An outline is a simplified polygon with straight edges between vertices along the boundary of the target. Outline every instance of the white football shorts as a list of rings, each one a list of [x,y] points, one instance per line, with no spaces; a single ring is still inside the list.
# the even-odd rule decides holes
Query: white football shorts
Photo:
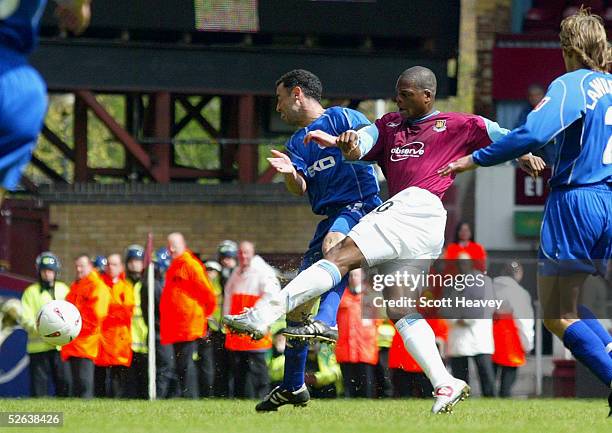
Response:
[[[366,259],[368,267],[386,268],[387,272],[409,260],[430,259],[435,259],[441,254],[444,243],[444,234],[446,223],[446,212],[440,199],[429,191],[416,187],[410,187],[396,195],[362,218],[358,224],[347,234],[357,245]]]

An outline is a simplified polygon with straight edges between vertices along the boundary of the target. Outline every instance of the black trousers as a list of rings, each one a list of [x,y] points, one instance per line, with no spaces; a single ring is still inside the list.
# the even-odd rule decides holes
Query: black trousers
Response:
[[[516,380],[518,368],[517,367],[503,366],[494,363],[494,367],[496,378],[499,373],[500,380],[499,381],[498,396],[504,398],[508,398],[512,396],[512,389]]]
[[[69,397],[71,394],[72,383],[70,365],[66,362],[62,361],[59,351],[54,350],[29,354],[30,364],[31,393],[32,397],[39,397],[55,395],[59,397]],[[51,393],[53,387],[55,392]]]
[[[480,354],[471,357],[475,361],[477,368],[483,397],[494,397],[495,395],[494,389],[495,375],[493,370],[493,366],[491,358],[491,354]],[[450,360],[451,369],[454,376],[469,383],[469,365],[468,360],[470,357],[452,357]]]
[[[162,345],[158,340],[156,343],[156,389],[157,397],[161,399],[169,398],[175,396],[171,392],[172,386],[177,380],[176,369],[174,355],[174,349],[172,345]]]
[[[230,392],[229,388],[230,380],[231,363],[229,351],[225,347],[225,334],[221,332],[212,332],[210,338],[213,346],[214,370],[214,380],[213,393],[214,397],[230,397]]]
[[[197,372],[198,376],[199,394],[200,397],[214,397],[215,365],[215,361],[214,357],[215,353],[212,339],[199,339],[197,342],[197,346],[198,360],[196,364]]]
[[[195,363],[193,359],[194,353],[197,349],[196,341],[191,341],[189,342],[181,342],[173,344],[178,380],[179,393],[180,397],[187,398],[196,399],[199,397],[197,373]]]
[[[148,354],[134,352],[133,355],[132,362],[126,374],[127,386],[127,398],[138,399],[148,399]]]
[[[230,353],[232,360],[232,366],[234,381],[234,398],[263,399],[269,391],[269,377],[267,364],[265,358],[265,352],[255,351],[231,351]]]
[[[107,398],[112,397],[112,394],[110,380],[110,367],[105,367],[95,366],[94,373],[94,396],[97,398]]]
[[[379,359],[378,363],[375,367],[375,377],[376,381],[375,396],[378,398],[389,398],[393,396],[393,388],[391,380],[391,372],[388,366],[389,348],[379,348]]]
[[[362,363],[340,363],[343,378],[345,397],[350,398],[374,398],[374,388],[375,370],[373,365]]]
[[[417,372],[407,372],[401,369],[395,369],[391,369],[391,373],[393,388],[393,398],[431,398],[433,391],[433,387],[425,374]]]
[[[70,357],[69,360],[72,376],[73,384],[73,395],[76,397],[90,399],[94,397],[94,371],[95,367],[92,360],[85,358]]]

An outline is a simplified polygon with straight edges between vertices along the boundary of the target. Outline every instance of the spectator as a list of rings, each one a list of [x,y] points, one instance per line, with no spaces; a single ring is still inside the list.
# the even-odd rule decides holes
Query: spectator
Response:
[[[188,398],[199,398],[197,376],[193,356],[196,351],[196,340],[204,336],[207,330],[207,319],[215,310],[215,299],[212,286],[205,272],[204,266],[188,249],[182,233],[171,233],[168,237],[168,249],[172,257],[172,261],[166,275],[165,283],[160,300],[160,335],[162,344],[173,344],[179,387],[180,396]]]
[[[375,396],[379,398],[388,398],[393,396],[393,388],[391,378],[391,372],[389,366],[389,352],[396,332],[392,323],[388,320],[381,321],[377,327],[377,343],[379,356],[375,371],[376,383]]]
[[[129,398],[148,399],[148,329],[146,319],[142,310],[143,283],[144,261],[144,248],[136,243],[128,246],[125,252],[126,278],[127,282],[133,287],[134,301],[134,306],[131,326],[133,359],[128,372],[129,394]]]
[[[529,293],[520,284],[524,273],[522,265],[516,261],[512,261],[503,268],[502,275],[493,280],[496,298],[503,301],[502,310],[496,312],[493,317],[493,332],[495,349],[492,359],[496,371],[500,370],[500,382],[498,394],[501,397],[511,397],[513,385],[516,379],[518,367],[523,366],[526,361],[526,353],[532,350],[534,339],[534,313]]]
[[[537,84],[531,84],[527,90],[527,101],[524,108],[519,115],[515,124],[514,128],[518,127],[522,125],[526,122],[527,117],[532,110],[538,105],[545,95],[545,89],[541,85]]]
[[[280,284],[273,269],[258,256],[255,256],[255,245],[247,240],[239,243],[238,256],[239,265],[231,275],[224,288],[224,314],[239,314],[246,308],[252,307],[261,299],[266,299],[276,294],[280,289]],[[264,398],[269,389],[269,379],[266,361],[266,353],[272,346],[272,341],[269,333],[259,340],[255,340],[249,336],[230,332],[226,335],[225,348],[229,349],[234,381],[234,397],[241,398]]]
[[[527,117],[537,106],[541,102],[545,95],[545,88],[538,84],[532,84],[528,87],[527,94],[527,101],[524,108],[520,113],[514,126],[515,128],[525,124]],[[555,161],[555,152],[554,145],[549,144],[533,152],[536,155],[542,157],[548,166],[552,166]]]
[[[171,262],[171,255],[166,246],[156,251],[153,257],[155,277],[154,282],[154,307],[155,309],[154,318],[156,353],[156,392],[157,398],[163,399],[175,396],[177,392],[177,380],[174,356],[174,349],[172,345],[168,344],[161,344],[160,331],[160,303],[164,285],[165,285],[165,277]],[[148,287],[146,279],[143,282],[141,291],[142,295],[141,300],[143,318],[148,320]]]
[[[38,334],[36,327],[36,318],[40,310],[44,305],[53,300],[64,300],[69,291],[68,285],[56,279],[61,269],[61,265],[57,256],[50,252],[43,252],[36,259],[36,266],[38,281],[25,289],[22,296],[22,312],[19,322],[28,334],[27,349],[30,359],[31,396],[38,397],[52,395],[50,391],[54,387],[56,396],[65,397],[70,397],[71,378],[69,365],[61,360],[60,354],[57,348],[43,341]]]
[[[371,319],[364,319],[362,313],[362,304],[361,283],[362,273],[361,269],[354,269],[349,276],[349,290],[345,292],[341,300],[337,315],[338,327],[338,341],[336,347],[336,358],[341,367],[344,386],[345,397],[355,397],[374,398],[375,367],[378,362],[378,349],[376,340],[377,334],[377,323]]]
[[[314,398],[335,398],[343,393],[343,382],[341,368],[337,360],[332,347],[327,343],[315,341],[309,344],[308,352],[305,371],[305,383],[308,387],[310,396]]]
[[[131,336],[131,324],[134,307],[134,290],[130,283],[125,280],[124,267],[120,254],[110,254],[108,258],[107,268],[110,284],[111,299],[107,315],[102,324],[101,346],[94,365],[105,370],[109,373],[111,385],[111,396],[119,398],[128,398],[128,372],[132,361]]]
[[[229,353],[225,348],[225,336],[224,330],[221,326],[218,330],[211,329],[211,333],[210,337],[214,348],[215,376],[213,391],[215,397],[229,397],[230,371],[230,364]],[[226,240],[219,244],[217,251],[217,256],[218,262],[221,267],[219,278],[219,282],[222,290],[221,295],[216,298],[221,305],[218,317],[220,318],[223,304],[224,288],[229,278],[237,265],[237,256],[238,246],[234,241]]]
[[[221,275],[221,284],[224,288],[232,273],[238,264],[237,262],[238,246],[236,242],[229,240],[223,240],[218,246],[218,260],[222,268]]]
[[[492,316],[494,311],[489,308],[467,308],[451,308],[449,312],[451,319],[449,319],[448,354],[453,375],[469,383],[469,368],[468,361],[471,357],[475,362],[478,370],[482,395],[488,397],[494,397],[494,373],[491,358],[494,350]],[[476,268],[469,255],[462,252],[457,258],[457,264],[460,275],[474,274],[474,278],[460,287],[456,286],[453,291],[454,296],[471,299],[490,300],[495,298],[491,279],[483,274]],[[475,277],[480,274],[480,278]]]
[[[221,277],[222,267],[218,262],[210,260],[205,262],[206,271],[212,286],[214,294],[216,298],[216,306],[215,313],[208,318],[208,333],[206,337],[198,341],[198,355],[196,365],[198,373],[200,397],[211,397],[215,396],[215,384],[219,368],[227,368],[227,365],[218,365],[220,360],[222,363],[224,355],[219,353],[220,351],[225,352],[224,344],[224,337],[220,341],[219,334],[224,335],[221,331],[221,313],[223,309],[223,289],[221,285]]]
[[[473,233],[468,222],[459,222],[456,227],[454,242],[448,245],[444,257],[446,261],[446,272],[455,274],[457,270],[456,264],[452,262],[458,259],[461,253],[465,253],[470,256],[473,262],[474,268],[482,272],[486,272],[486,263],[487,255],[485,249],[481,244],[474,242]]]
[[[96,255],[92,261],[95,269],[98,273],[100,276],[104,276],[105,272],[106,274],[106,269],[108,265],[108,261],[106,256],[102,255]]]
[[[94,394],[94,361],[97,357],[99,352],[101,335],[101,326],[108,313],[111,297],[110,290],[93,267],[91,259],[86,254],[82,254],[75,259],[75,263],[77,279],[71,286],[69,292],[66,297],[66,301],[73,303],[79,310],[82,318],[82,328],[78,337],[68,344],[62,347],[61,354],[63,360],[68,360],[70,364],[74,389],[74,397],[93,398]]]
[[[316,398],[333,398],[343,394],[343,387],[341,370],[339,365],[336,360],[333,349],[329,344],[314,342],[309,347],[309,351],[307,357],[305,375],[305,382],[308,387],[309,394]],[[269,373],[272,386],[276,386],[281,384],[284,376],[284,368],[285,360],[284,351],[286,343],[286,337],[279,332],[273,336],[273,344],[272,355],[269,365]]]

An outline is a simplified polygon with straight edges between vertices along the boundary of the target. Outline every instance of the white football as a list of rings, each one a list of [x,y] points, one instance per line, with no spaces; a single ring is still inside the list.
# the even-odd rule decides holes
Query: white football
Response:
[[[61,300],[54,300],[43,306],[37,315],[36,324],[39,334],[44,341],[50,344],[58,346],[62,346],[72,341],[79,335],[82,325],[82,321],[80,313],[76,306],[69,302]]]

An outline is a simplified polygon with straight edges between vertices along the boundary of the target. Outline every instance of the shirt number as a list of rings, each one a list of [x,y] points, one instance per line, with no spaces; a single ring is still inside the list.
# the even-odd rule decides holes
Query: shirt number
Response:
[[[610,136],[603,154],[603,158],[602,160],[604,165],[612,164],[612,136]],[[605,116],[605,125],[612,125],[612,107],[608,107]]]

